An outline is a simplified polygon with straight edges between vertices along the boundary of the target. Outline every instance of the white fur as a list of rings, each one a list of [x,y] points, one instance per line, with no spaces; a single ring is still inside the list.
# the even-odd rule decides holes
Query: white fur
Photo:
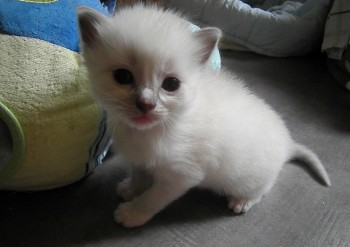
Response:
[[[97,35],[87,42],[82,41],[82,49],[92,84],[94,94],[108,114],[108,124],[117,149],[133,168],[132,177],[124,181],[118,188],[118,194],[131,201],[121,204],[115,212],[115,220],[127,227],[141,226],[170,203],[178,198],[191,188],[197,186],[208,188],[225,195],[229,198],[228,206],[237,213],[245,212],[271,189],[283,164],[296,154],[295,146],[281,118],[262,100],[253,95],[241,82],[224,70],[214,72],[204,60],[215,45],[219,36],[217,29],[209,29],[195,33],[191,32],[186,21],[171,12],[165,12],[153,7],[145,7],[141,5],[118,12],[113,18],[106,18],[87,8],[79,8],[79,18],[89,21],[97,31]],[[147,114],[155,120],[148,124],[135,123],[130,119],[141,114],[135,105],[135,95],[141,94],[146,87],[147,97],[155,97],[157,107]],[[130,70],[136,79],[134,85],[119,85],[113,78],[113,69],[124,68]],[[170,76],[178,77],[182,85],[176,92],[167,92],[161,88],[163,79]],[[317,173],[329,184],[329,178],[315,155],[313,161]],[[151,186],[142,180],[148,173],[153,179]],[[81,25],[81,33],[87,32]]]

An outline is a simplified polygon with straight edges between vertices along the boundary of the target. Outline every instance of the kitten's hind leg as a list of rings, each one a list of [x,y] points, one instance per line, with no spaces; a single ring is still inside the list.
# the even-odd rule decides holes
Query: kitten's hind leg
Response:
[[[229,198],[228,199],[228,208],[232,210],[233,210],[234,213],[238,214],[242,213],[246,213],[253,205],[258,203],[261,199],[261,197],[255,198],[256,199],[251,199],[239,198],[231,197]]]
[[[141,194],[150,186],[151,180],[148,174],[142,170],[138,168],[132,168],[131,176],[126,178],[121,182],[118,184],[117,189],[117,195],[124,199],[125,201],[129,201],[135,197]]]

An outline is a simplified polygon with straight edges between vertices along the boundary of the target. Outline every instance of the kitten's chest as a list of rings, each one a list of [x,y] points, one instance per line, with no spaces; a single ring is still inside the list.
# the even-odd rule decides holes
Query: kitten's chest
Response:
[[[173,153],[174,155],[173,149],[174,149],[173,145],[165,135],[152,134],[148,133],[123,133],[114,136],[115,145],[118,151],[121,152],[125,159],[129,162],[137,165],[154,166],[161,163],[165,163],[172,159]]]

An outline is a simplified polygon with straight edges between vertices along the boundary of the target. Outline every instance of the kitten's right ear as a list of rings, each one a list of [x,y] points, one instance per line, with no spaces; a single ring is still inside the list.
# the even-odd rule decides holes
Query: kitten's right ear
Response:
[[[99,35],[98,28],[104,22],[106,17],[102,14],[93,9],[92,9],[88,7],[80,7],[77,9],[78,21],[79,28],[80,34],[80,38],[83,43],[90,47],[92,47],[97,43],[99,39]]]

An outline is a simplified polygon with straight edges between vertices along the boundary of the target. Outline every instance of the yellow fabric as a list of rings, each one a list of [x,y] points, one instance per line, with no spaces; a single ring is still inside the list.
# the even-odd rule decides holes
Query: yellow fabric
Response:
[[[0,34],[0,102],[8,108],[16,117],[22,128],[24,135],[25,149],[22,163],[12,175],[0,182],[0,189],[23,190],[36,190],[52,188],[68,184],[77,180],[85,175],[86,164],[89,157],[89,149],[98,134],[98,127],[100,119],[100,111],[90,95],[87,82],[86,73],[81,64],[79,54],[59,46],[41,40]]]

